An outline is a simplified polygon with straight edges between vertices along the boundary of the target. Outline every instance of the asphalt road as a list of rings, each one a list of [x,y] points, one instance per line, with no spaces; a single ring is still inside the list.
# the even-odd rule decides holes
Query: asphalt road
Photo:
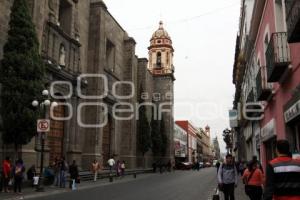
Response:
[[[216,168],[208,168],[198,171],[177,171],[173,173],[156,174],[138,178],[134,180],[106,185],[88,189],[81,190],[44,197],[40,197],[35,199],[48,200],[97,200],[101,199],[106,200],[209,200],[216,185]]]

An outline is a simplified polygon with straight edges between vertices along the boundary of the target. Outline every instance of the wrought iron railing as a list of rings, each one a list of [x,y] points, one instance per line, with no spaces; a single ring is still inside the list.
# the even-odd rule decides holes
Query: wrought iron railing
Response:
[[[287,33],[285,32],[278,32],[272,34],[270,41],[267,48],[266,55],[266,65],[267,69],[268,81],[272,81],[276,82],[277,77],[283,75],[277,73],[280,71],[276,71],[275,68],[279,66],[280,67],[287,67],[290,62],[290,53],[288,44],[287,39]],[[279,72],[282,73],[282,71]]]

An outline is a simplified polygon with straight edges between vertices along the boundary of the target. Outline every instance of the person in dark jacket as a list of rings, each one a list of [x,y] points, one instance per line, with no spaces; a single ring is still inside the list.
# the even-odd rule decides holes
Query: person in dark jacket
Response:
[[[34,186],[33,183],[33,178],[36,174],[36,170],[35,165],[33,165],[28,169],[27,174],[27,180],[28,180],[32,182],[32,186]]]
[[[70,179],[70,183],[69,187],[72,188],[73,181],[75,181],[76,184],[77,181],[79,176],[78,167],[76,164],[76,162],[74,159],[72,163],[69,167]]]
[[[266,183],[264,196],[264,200],[300,200],[300,160],[293,159],[290,157],[289,144],[288,140],[278,140],[276,143],[276,152],[278,157],[270,161],[266,169]]]
[[[14,192],[20,194],[21,194],[22,191],[21,190],[22,182],[24,177],[25,167],[23,163],[23,160],[22,159],[18,159],[16,162],[15,166],[13,168],[14,185]]]

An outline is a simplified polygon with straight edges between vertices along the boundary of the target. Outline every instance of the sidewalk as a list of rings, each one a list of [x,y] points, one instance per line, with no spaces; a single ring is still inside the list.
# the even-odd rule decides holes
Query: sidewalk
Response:
[[[238,181],[238,185],[236,189],[235,190],[235,199],[240,200],[246,200],[250,199],[246,196],[244,189],[244,185],[241,179],[241,177],[239,177]],[[220,200],[224,200],[224,196],[222,192],[220,192]]]
[[[72,192],[72,190],[68,188],[69,184],[70,183],[66,183],[66,188],[62,188],[51,186],[45,186],[45,191],[43,192],[37,192],[36,193],[35,188],[26,188],[22,189],[22,195],[18,195],[13,192],[7,193],[0,193],[0,199],[3,200],[8,200],[27,199],[36,198],[51,195],[63,193]],[[82,190],[107,185],[118,183],[126,182],[135,180],[134,176],[126,176],[122,178],[118,177],[113,179],[113,183],[109,181],[109,178],[99,179],[95,182],[91,181],[84,181],[79,184],[77,184],[77,190]],[[136,176],[138,179],[145,178],[151,175],[152,174],[140,174]]]

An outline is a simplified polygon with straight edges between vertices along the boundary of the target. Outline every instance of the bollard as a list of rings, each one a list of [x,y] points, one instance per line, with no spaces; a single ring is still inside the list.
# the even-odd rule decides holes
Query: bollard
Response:
[[[137,173],[134,173],[133,176],[136,180],[137,177]]]
[[[113,177],[111,173],[109,176],[109,182],[113,182]]]

